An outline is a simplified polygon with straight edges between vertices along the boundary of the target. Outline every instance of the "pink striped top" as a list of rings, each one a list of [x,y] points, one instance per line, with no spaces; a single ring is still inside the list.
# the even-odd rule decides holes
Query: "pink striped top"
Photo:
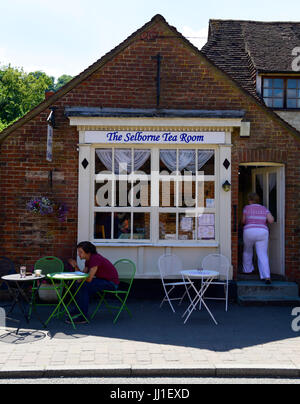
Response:
[[[268,213],[270,213],[268,209],[261,205],[257,204],[246,205],[243,211],[244,216],[245,214],[246,221],[244,226],[244,230],[251,228],[262,228],[268,230],[267,223],[267,217]]]

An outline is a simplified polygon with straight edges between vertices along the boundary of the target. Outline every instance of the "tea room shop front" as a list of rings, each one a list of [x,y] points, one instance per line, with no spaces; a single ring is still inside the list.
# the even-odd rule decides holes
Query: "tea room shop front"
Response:
[[[157,265],[158,259],[164,253],[174,253],[182,260],[184,268],[199,268],[202,260],[207,254],[218,252],[223,254],[231,260],[231,137],[234,129],[239,127],[242,135],[244,129],[243,120],[244,111],[209,111],[153,110],[137,110],[74,108],[64,110],[72,126],[76,126],[79,133],[79,185],[78,208],[78,241],[89,240],[94,243],[102,254],[113,261],[127,257],[137,263],[137,279],[159,278]]]

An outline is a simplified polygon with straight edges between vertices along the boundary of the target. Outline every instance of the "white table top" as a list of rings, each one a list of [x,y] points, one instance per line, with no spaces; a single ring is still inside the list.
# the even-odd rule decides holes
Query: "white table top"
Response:
[[[1,279],[8,281],[24,282],[25,281],[33,281],[43,279],[46,277],[43,275],[37,276],[34,274],[30,275],[26,275],[26,277],[22,278],[21,278],[20,274],[9,274],[11,275],[6,275],[1,277]]]
[[[66,272],[52,273],[47,275],[47,277],[51,279],[68,280],[78,280],[87,278],[90,275],[88,274],[83,272],[77,271],[73,272]]]
[[[187,270],[181,271],[181,274],[184,276],[198,278],[206,278],[217,277],[220,275],[219,272],[215,271],[205,270],[191,269],[193,270]]]

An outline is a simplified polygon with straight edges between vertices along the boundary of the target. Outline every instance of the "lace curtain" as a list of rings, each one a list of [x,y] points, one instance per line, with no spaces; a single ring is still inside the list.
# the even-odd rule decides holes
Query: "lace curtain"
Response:
[[[115,159],[114,166],[114,170],[115,174],[124,173],[129,173],[134,170],[136,171],[140,169],[150,157],[150,150],[134,150],[134,157],[133,161],[134,167],[132,167],[132,153],[130,149],[115,149],[114,158]],[[196,150],[179,150],[178,165],[178,171],[186,170],[195,173],[195,168]],[[162,149],[160,152],[160,158],[167,168],[172,172],[177,170],[177,150],[166,150]],[[112,149],[97,149],[96,151],[97,155],[108,171],[112,171]],[[202,168],[213,155],[215,151],[209,150],[198,151],[198,171]]]
[[[195,166],[196,150],[179,150],[178,163],[178,171],[182,171],[184,169],[191,172],[195,173]],[[176,150],[160,150],[160,158],[167,168],[172,172],[176,171],[177,167],[177,154]],[[204,150],[202,151],[198,151],[198,172],[202,168],[213,155],[215,151],[209,150]]]
[[[134,150],[134,159],[133,161],[134,167],[132,167],[132,153],[130,149],[116,149],[114,155],[114,174],[125,173],[131,173],[133,170],[136,171],[140,169],[150,157],[150,150]],[[112,171],[112,149],[97,149],[96,153],[100,160],[105,166],[108,171]]]
[[[273,190],[277,183],[277,177],[276,173],[270,173],[269,176],[269,192],[271,192]],[[258,181],[260,185],[261,189],[263,189],[264,185],[264,178],[263,174],[258,174],[257,177]]]

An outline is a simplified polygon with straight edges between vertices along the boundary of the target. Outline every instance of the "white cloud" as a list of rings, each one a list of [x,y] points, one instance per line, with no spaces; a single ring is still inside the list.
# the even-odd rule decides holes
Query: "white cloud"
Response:
[[[209,28],[202,28],[198,30],[194,30],[194,29],[188,26],[184,26],[180,32],[195,46],[199,49],[201,49],[207,41],[208,29]]]

